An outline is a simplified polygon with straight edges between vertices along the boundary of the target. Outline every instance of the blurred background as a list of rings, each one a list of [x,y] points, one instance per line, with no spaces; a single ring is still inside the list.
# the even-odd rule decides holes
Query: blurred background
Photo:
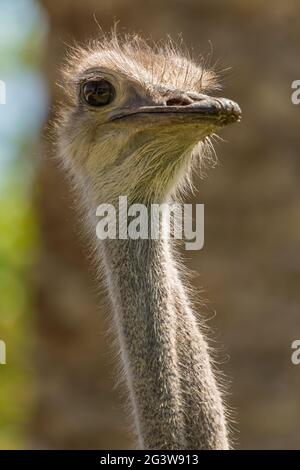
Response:
[[[59,69],[68,46],[98,36],[98,21],[106,32],[119,19],[119,31],[134,32],[157,40],[182,33],[186,45],[195,54],[209,55],[220,70],[231,68],[223,76],[224,95],[239,102],[244,112],[242,124],[225,130],[221,135],[226,141],[217,145],[219,164],[207,173],[206,179],[196,181],[198,190],[192,202],[205,203],[205,248],[198,252],[185,252],[186,264],[197,273],[193,280],[194,287],[209,301],[204,313],[216,339],[222,369],[230,379],[228,403],[235,410],[236,448],[300,448],[300,368],[291,363],[291,342],[300,338],[300,217],[300,155],[299,108],[291,103],[291,82],[299,78],[300,5],[298,0],[287,0],[280,2],[251,0],[151,0],[142,3],[137,0],[0,0],[0,80],[6,84],[6,105],[0,104],[0,338],[7,344],[7,365],[0,365],[0,448],[125,449],[133,446],[122,404],[124,400],[116,385],[115,360],[109,347],[112,339],[103,318],[104,307],[97,297],[93,270],[88,263],[86,249],[78,235],[78,224],[67,182],[57,167],[47,133],[47,121],[52,119],[55,105],[61,98]]]

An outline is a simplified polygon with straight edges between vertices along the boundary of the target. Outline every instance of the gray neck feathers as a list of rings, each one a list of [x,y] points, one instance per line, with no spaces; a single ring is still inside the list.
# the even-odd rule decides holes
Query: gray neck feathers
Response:
[[[108,240],[102,243],[102,253],[121,349],[123,364],[130,396],[140,447],[148,449],[224,449],[228,448],[226,424],[221,398],[210,363],[207,346],[188,301],[174,261],[169,242],[165,240]]]

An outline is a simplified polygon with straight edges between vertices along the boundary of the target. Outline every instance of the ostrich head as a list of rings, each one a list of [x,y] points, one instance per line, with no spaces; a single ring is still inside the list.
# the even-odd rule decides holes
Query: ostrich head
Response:
[[[229,99],[210,97],[208,93],[217,88],[215,74],[184,56],[170,43],[164,46],[152,46],[136,37],[120,40],[115,36],[103,38],[86,49],[79,49],[71,56],[65,71],[64,86],[69,97],[68,105],[62,110],[59,128],[59,147],[63,160],[80,186],[84,188],[90,202],[114,202],[119,195],[127,195],[130,202],[160,202],[179,189],[190,172],[193,161],[199,157],[203,160],[205,143],[209,136],[222,127],[239,119],[241,112],[239,106]]]

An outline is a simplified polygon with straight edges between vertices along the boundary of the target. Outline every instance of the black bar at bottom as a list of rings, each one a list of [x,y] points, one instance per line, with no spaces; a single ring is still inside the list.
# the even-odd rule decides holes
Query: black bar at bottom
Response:
[[[124,468],[132,468],[147,467],[151,465],[179,466],[186,465],[193,467],[200,465],[211,464],[237,464],[238,468],[251,467],[256,464],[271,465],[273,467],[286,468],[289,463],[294,463],[299,464],[300,460],[300,451],[267,451],[263,450],[251,451],[179,451],[119,451],[99,450],[83,451],[35,450],[6,451],[0,451],[0,469],[7,469],[12,464],[20,468],[28,467],[32,468],[35,464],[40,468],[59,465],[66,465],[76,468],[98,468],[105,465],[114,466],[120,466]]]

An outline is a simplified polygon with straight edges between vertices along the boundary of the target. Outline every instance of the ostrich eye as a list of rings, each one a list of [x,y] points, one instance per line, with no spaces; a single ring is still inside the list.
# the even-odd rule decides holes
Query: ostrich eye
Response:
[[[84,84],[82,89],[84,100],[91,106],[100,107],[109,104],[114,98],[115,94],[115,90],[111,83],[103,79],[99,80],[88,81]]]

